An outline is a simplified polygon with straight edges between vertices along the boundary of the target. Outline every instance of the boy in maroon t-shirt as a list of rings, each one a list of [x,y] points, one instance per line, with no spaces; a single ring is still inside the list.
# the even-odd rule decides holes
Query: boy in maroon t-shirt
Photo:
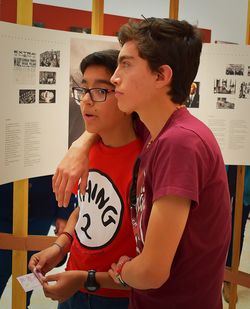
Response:
[[[128,23],[120,29],[118,38],[122,46],[119,56],[117,68],[110,81],[114,84],[119,109],[126,113],[136,112],[148,130],[149,134],[141,154],[134,167],[134,177],[131,190],[132,220],[137,246],[137,255],[134,259],[123,255],[117,263],[113,263],[110,273],[114,281],[129,285],[132,289],[129,309],[181,309],[185,308],[198,309],[222,309],[221,291],[226,257],[230,238],[230,202],[225,168],[221,152],[215,138],[207,126],[189,113],[185,104],[198,69],[202,45],[198,30],[185,21],[154,18],[150,18],[137,23]],[[90,146],[83,143],[83,136],[60,164],[54,178],[54,187],[59,203],[67,203],[68,199],[67,193],[62,195],[66,183],[68,188],[72,186],[75,177],[82,176],[85,170],[77,168],[71,170],[68,157],[74,157],[74,167],[81,161],[80,155],[86,157],[86,150]],[[65,170],[69,176],[65,177]]]

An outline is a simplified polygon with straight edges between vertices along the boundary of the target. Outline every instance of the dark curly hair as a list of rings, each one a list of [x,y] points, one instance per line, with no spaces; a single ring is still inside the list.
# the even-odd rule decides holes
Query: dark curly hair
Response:
[[[129,22],[121,27],[118,36],[119,41],[122,46],[129,41],[135,41],[138,49],[139,56],[147,61],[151,71],[156,72],[159,70],[160,66],[166,64],[170,66],[173,72],[171,88],[168,94],[170,95],[173,102],[176,103],[184,103],[189,94],[191,85],[197,73],[199,65],[202,46],[202,42],[200,34],[197,28],[189,24],[188,22],[169,19],[155,18],[152,17],[139,22]]]
[[[105,50],[94,52],[88,55],[84,58],[82,60],[80,64],[80,69],[83,75],[88,66],[93,65],[99,65],[103,66],[110,71],[112,75],[116,69],[117,65],[117,61],[119,53],[119,50],[112,49],[109,49]]]

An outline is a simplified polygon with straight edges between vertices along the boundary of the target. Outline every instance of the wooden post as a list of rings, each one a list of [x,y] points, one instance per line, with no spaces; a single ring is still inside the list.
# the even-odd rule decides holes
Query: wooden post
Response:
[[[234,219],[233,242],[233,248],[232,253],[233,251],[232,260],[231,271],[233,275],[237,275],[238,269],[239,269],[240,251],[241,228],[242,224],[243,197],[244,185],[245,166],[238,166],[237,168],[237,172],[236,195],[235,204]],[[231,283],[230,288],[230,292],[229,309],[235,309],[236,307],[237,295],[237,284],[235,283]]]
[[[103,34],[104,15],[104,0],[92,0],[92,10],[91,29],[91,34]]]
[[[174,19],[178,19],[179,5],[179,0],[170,0],[169,13],[169,18]]]
[[[236,194],[235,209],[234,226],[233,249],[232,266],[231,270],[233,274],[237,272],[239,267],[240,261],[240,248],[241,232],[242,220],[243,202],[244,186],[245,166],[237,166],[237,177]],[[231,284],[230,291],[229,309],[235,309],[237,300],[237,284]],[[248,11],[247,15],[246,36],[246,44],[249,45],[250,43],[250,0],[248,0]]]
[[[28,228],[28,179],[27,179],[14,182],[13,199],[13,235],[23,236],[27,236]],[[19,283],[16,279],[16,277],[27,273],[27,251],[19,251],[13,250],[12,257],[12,309],[22,309],[26,308],[26,294],[23,290]],[[17,24],[27,25],[32,26],[33,12],[33,7],[32,0],[17,0]]]
[[[17,24],[27,25],[32,26],[33,16],[33,7],[32,0],[17,0]]]
[[[27,179],[14,182],[13,199],[13,235],[18,236],[27,236],[28,226],[28,179]],[[27,273],[27,251],[13,250],[12,255],[12,309],[21,309],[26,308],[26,294],[19,283],[16,279],[17,276],[23,275]]]

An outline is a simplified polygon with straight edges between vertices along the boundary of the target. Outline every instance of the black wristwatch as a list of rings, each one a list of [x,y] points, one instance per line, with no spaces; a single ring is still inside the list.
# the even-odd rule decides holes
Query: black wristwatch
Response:
[[[96,271],[94,270],[88,270],[88,274],[87,279],[85,282],[84,286],[88,291],[93,292],[97,291],[100,287],[100,286],[97,282],[95,276]]]

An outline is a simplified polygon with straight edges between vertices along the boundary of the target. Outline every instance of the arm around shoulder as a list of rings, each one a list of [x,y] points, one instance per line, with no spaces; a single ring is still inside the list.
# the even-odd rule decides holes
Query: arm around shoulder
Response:
[[[82,193],[83,191],[84,193],[86,185],[88,172],[88,160],[89,152],[93,144],[99,139],[98,135],[90,133],[85,131],[77,140],[73,142],[63,159],[58,166],[55,173],[53,177],[53,190],[56,196],[57,201],[59,207],[68,205],[73,188],[77,181],[81,178],[81,183],[80,188]]]

